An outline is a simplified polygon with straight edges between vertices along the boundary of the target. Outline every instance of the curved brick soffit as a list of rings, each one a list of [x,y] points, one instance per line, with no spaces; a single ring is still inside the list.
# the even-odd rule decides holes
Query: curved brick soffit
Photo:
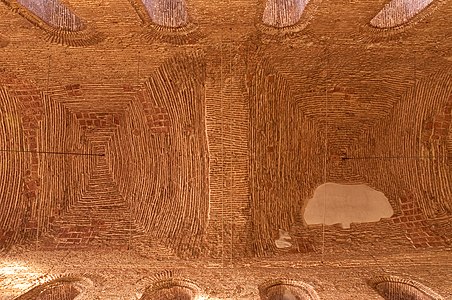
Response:
[[[90,159],[80,159],[75,156],[65,156],[63,165],[59,159],[44,160],[38,153],[2,152],[5,178],[0,183],[4,200],[0,202],[1,211],[9,211],[14,218],[4,214],[0,220],[2,245],[7,246],[36,238],[37,230],[50,244],[71,245],[76,237],[83,246],[89,246],[95,236],[104,237],[110,242],[112,236],[122,235],[125,244],[130,238],[132,243],[142,241],[141,236],[148,237],[145,243],[153,243],[151,239],[158,239],[181,256],[196,256],[201,254],[207,223],[209,205],[208,186],[208,152],[204,111],[204,97],[205,63],[202,55],[182,55],[168,61],[152,74],[140,91],[133,90],[129,93],[121,87],[111,86],[112,93],[118,93],[118,99],[89,99],[83,102],[84,87],[78,85],[56,88],[56,94],[45,95],[28,83],[11,76],[0,77],[0,93],[2,116],[10,119],[2,130],[0,141],[3,147],[13,150],[44,151],[77,152],[106,151],[97,149],[110,149],[106,156],[98,159],[97,165]],[[87,204],[85,197],[102,197],[102,191],[98,191],[103,183],[116,190],[112,196],[95,204],[101,206],[116,200],[123,208],[111,212],[112,217],[119,218],[114,227],[108,226],[101,214],[83,217]],[[112,138],[100,144],[99,140],[105,131],[112,132]],[[109,164],[111,172],[106,175],[97,169]],[[123,214],[130,215],[127,225],[121,226]],[[130,162],[140,160],[140,167],[130,168]],[[68,232],[79,232],[81,236],[64,236]],[[87,182],[83,179],[82,172],[91,174]],[[80,220],[76,225],[70,222],[75,216]],[[52,177],[55,172],[59,175],[53,180],[42,180]],[[66,112],[63,123],[60,116],[62,112]],[[67,172],[68,167],[81,172]],[[132,97],[131,101],[123,101],[124,97]],[[182,179],[181,186],[174,178]],[[73,124],[68,128],[64,123],[69,122]],[[111,103],[112,107],[105,106],[106,102]],[[39,168],[44,163],[49,167]],[[95,90],[97,86],[86,86]]]
[[[420,166],[415,160],[397,162],[392,165],[389,174],[399,174],[396,188],[368,170],[387,167],[377,161],[352,161],[348,162],[364,183],[382,192],[388,197],[395,213],[391,220],[395,223],[404,223],[412,228],[408,231],[408,239],[412,238],[410,231],[415,235],[417,230],[425,231],[428,240],[437,246],[450,243],[450,237],[437,234],[428,229],[432,220],[436,222],[448,217],[452,211],[452,207],[446,198],[452,193],[450,166],[446,144],[449,133],[443,131],[442,127],[451,125],[445,121],[441,121],[451,114],[443,115],[449,112],[447,102],[451,100],[452,86],[450,67],[447,66],[433,74],[428,74],[418,80],[416,86],[401,85],[393,91],[402,97],[401,101],[396,98],[392,99],[391,107],[376,116],[381,119],[381,126],[369,126],[359,139],[366,143],[369,133],[382,142],[382,147],[392,153],[409,156],[440,156],[439,160],[421,162],[421,166],[429,172],[411,172]],[[252,190],[253,221],[255,225],[254,231],[257,237],[254,247],[257,255],[275,252],[273,230],[291,228],[296,222],[302,204],[295,201],[277,200],[294,197],[289,190],[297,186],[286,182],[285,186],[270,204],[263,202],[260,197],[270,199],[273,195],[267,194],[262,189]],[[278,93],[285,93],[284,99],[293,99],[290,88],[290,78],[274,69],[270,60],[261,54],[256,61],[256,72],[250,75],[250,96],[256,105],[251,108],[251,119],[256,132],[251,140],[251,146],[262,152],[256,152],[253,161],[258,162],[261,155],[266,155],[261,146],[263,142],[258,139],[261,126],[265,128],[265,123],[259,123],[267,118],[274,119],[269,114],[286,105],[267,102]],[[254,163],[252,166],[253,172],[258,172],[254,179],[260,181],[257,186],[266,184],[266,177],[257,171],[263,168],[272,168]],[[403,141],[396,137],[409,128],[413,133],[409,141]],[[425,144],[415,142],[420,140],[416,138],[422,127],[426,127]],[[390,132],[390,137],[381,135],[379,128],[396,128]],[[432,130],[432,124],[423,124],[429,115],[433,115],[433,126],[440,128]],[[301,163],[305,169],[300,173],[311,174],[310,163]],[[278,133],[270,132],[263,136],[270,139],[278,139]],[[317,128],[314,120],[305,119],[306,126]],[[278,89],[267,96],[262,94],[259,90],[273,91],[277,85]],[[302,179],[315,184],[317,176]],[[385,153],[366,153],[359,155],[385,155]],[[411,240],[416,247],[426,244]],[[433,196],[427,198],[421,191],[426,191]],[[412,97],[416,97],[418,105],[413,105]],[[417,111],[422,111],[426,115],[420,118]],[[289,139],[283,143],[293,148]],[[282,111],[277,119],[285,120]],[[307,139],[316,139],[316,136],[306,136]],[[297,157],[288,159],[288,161],[296,161]],[[271,73],[272,79],[264,79]],[[393,226],[403,227],[405,224],[398,224]],[[322,165],[322,161],[317,161],[317,165]],[[408,122],[399,122],[408,118]],[[413,182],[418,185],[413,188]],[[304,106],[299,107],[302,112]],[[393,143],[399,141],[404,143]]]
[[[318,296],[313,287],[306,283],[299,281],[287,279],[278,279],[274,280],[268,281],[259,286],[259,293],[261,300],[283,299],[281,293],[288,292],[296,299],[305,300],[320,300],[319,296]]]
[[[5,4],[36,26],[42,29],[46,34],[46,40],[53,43],[75,47],[80,46],[86,46],[98,43],[103,40],[103,36],[90,26],[86,24],[68,7],[63,3],[58,0],[45,1],[39,5],[34,5],[34,0],[0,0]]]
[[[431,289],[416,281],[410,279],[406,279],[396,276],[380,276],[369,280],[369,284],[376,290],[384,297],[394,296],[393,293],[399,293],[407,296],[411,299],[420,299],[441,300],[445,300],[442,296],[435,292]],[[394,298],[385,298],[389,300]]]
[[[69,300],[82,299],[89,299],[90,292],[94,289],[95,285],[92,279],[89,278],[89,275],[83,274],[82,275],[76,274],[62,274],[60,275],[52,275],[46,276],[38,280],[28,291],[13,299],[16,300],[26,300],[53,299]]]
[[[375,15],[370,21],[368,25],[373,34],[382,35],[390,35],[402,32],[410,28],[429,16],[450,0],[417,0],[413,1],[407,0],[389,0],[381,10],[375,14]],[[410,9],[410,2],[416,3],[418,5],[413,5]]]
[[[40,134],[39,123],[42,119],[42,112],[41,93],[32,82],[21,79],[10,73],[0,71],[0,116],[2,120],[0,124],[0,144],[1,150],[10,150],[14,152],[0,152],[0,163],[4,171],[0,183],[0,211],[10,213],[0,215],[0,249],[10,246],[22,241],[24,237],[31,237],[35,234],[33,217],[36,213],[36,207],[32,207],[36,200],[40,180],[38,174],[38,154],[30,153],[26,155],[14,151],[20,150],[37,151],[37,139]]]
[[[142,293],[140,300],[159,300],[182,299],[197,299],[205,295],[202,289],[194,282],[184,279],[179,276],[178,272],[168,271],[164,271],[146,280],[147,284]]]
[[[296,33],[302,31],[307,26],[308,26],[314,17],[322,0],[260,0],[258,7],[258,17],[256,21],[258,30],[267,35],[274,36],[283,36],[287,34]],[[292,6],[299,8],[296,9],[291,9]]]
[[[144,27],[141,36],[146,40],[150,42],[156,42],[160,41],[172,44],[180,45],[185,44],[191,44],[197,42],[202,36],[199,32],[196,24],[191,19],[185,0],[129,0],[142,21]],[[172,9],[169,13],[173,12],[177,14],[176,18],[171,18],[166,10],[157,11],[151,16],[150,12],[155,4],[158,8],[158,6],[166,5],[176,7],[178,4],[181,8],[180,10]]]

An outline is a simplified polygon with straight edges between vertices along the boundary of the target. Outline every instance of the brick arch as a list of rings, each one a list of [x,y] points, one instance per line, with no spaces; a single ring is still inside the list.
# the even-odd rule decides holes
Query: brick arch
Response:
[[[443,300],[444,298],[429,288],[424,285],[420,283],[410,279],[406,279],[395,276],[380,276],[370,280],[370,285],[382,296],[387,300]]]
[[[180,300],[187,300],[196,299],[202,294],[202,290],[195,283],[185,279],[173,278],[171,272],[164,272],[164,273],[157,275],[154,280],[150,285],[146,287],[143,294],[139,300],[171,300],[175,299]]]
[[[13,300],[73,300],[85,293],[93,286],[93,282],[89,279],[82,276],[70,274],[64,274],[62,275],[55,275],[47,277],[39,282],[32,288],[28,291]]]
[[[279,279],[270,281],[264,283],[259,286],[259,294],[261,300],[287,300],[291,299],[310,300],[318,300],[320,299],[313,287],[306,283],[299,281],[284,279]]]

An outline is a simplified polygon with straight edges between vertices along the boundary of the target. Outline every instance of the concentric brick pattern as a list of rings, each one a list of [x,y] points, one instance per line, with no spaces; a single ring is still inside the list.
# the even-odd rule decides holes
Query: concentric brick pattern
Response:
[[[190,24],[176,28],[154,24],[141,1],[62,0],[84,21],[88,28],[75,32],[57,30],[23,7],[0,5],[0,34],[10,43],[0,49],[0,170],[0,246],[7,254],[0,257],[0,296],[10,300],[35,287],[34,281],[47,274],[86,273],[98,275],[106,285],[92,290],[88,299],[139,298],[150,285],[146,278],[158,271],[178,269],[180,278],[197,281],[215,299],[258,299],[258,285],[272,278],[289,278],[311,285],[321,299],[373,299],[380,296],[366,281],[378,274],[398,274],[421,281],[445,297],[450,297],[451,195],[451,136],[450,123],[452,7],[447,0],[434,2],[402,26],[389,30],[372,28],[368,22],[390,1],[309,1],[296,24],[285,27],[268,26],[262,22],[266,1],[186,1]],[[364,184],[386,195],[395,215],[373,223],[352,223],[350,228],[304,224],[304,206],[319,186],[329,182],[341,184]],[[287,17],[292,11],[283,8]]]
[[[37,197],[41,183],[38,173],[38,155],[33,152],[38,150],[38,141],[40,133],[38,124],[42,117],[41,94],[34,86],[32,82],[22,80],[9,73],[1,73],[0,77],[1,121],[2,119],[1,159],[5,172],[1,185],[2,195],[1,208],[6,214],[2,215],[0,235],[1,245],[13,244],[18,241],[19,236],[35,236],[35,230],[37,223],[36,215],[37,211]],[[31,151],[21,153],[19,151]],[[10,184],[7,178],[11,178]]]
[[[347,54],[319,48],[305,53],[306,58],[297,58],[304,62],[304,70],[301,74],[291,65],[283,63],[297,56],[297,50],[287,48],[278,54],[278,59],[266,57],[258,59],[250,82],[251,104],[251,135],[252,173],[251,186],[255,228],[257,253],[271,252],[279,229],[289,230],[293,224],[292,232],[297,240],[294,251],[319,251],[323,247],[328,249],[346,247],[348,239],[354,240],[354,244],[366,243],[369,234],[391,246],[395,238],[400,246],[408,246],[407,241],[416,247],[426,247],[451,245],[451,236],[447,233],[452,209],[450,205],[452,174],[447,142],[449,138],[448,108],[452,89],[451,68],[447,67],[418,79],[414,84],[409,82],[415,67],[408,61],[398,61],[397,78],[385,71],[376,73],[377,63],[383,66],[394,60],[389,53],[387,57],[377,57],[370,50],[352,58],[361,62],[359,74],[353,74],[347,66]],[[391,220],[384,220],[375,224],[356,224],[351,237],[342,240],[340,236],[350,234],[335,227],[318,229],[313,226],[306,227],[300,217],[305,201],[310,198],[315,187],[322,182],[354,183],[366,183],[388,195],[395,212]],[[274,46],[269,46],[263,52],[275,54]],[[326,71],[319,73],[315,71],[319,66]],[[326,239],[331,236],[331,241],[325,240],[322,231],[326,232]],[[423,127],[423,119],[431,122]],[[373,94],[366,93],[370,89],[375,90]],[[418,137],[423,130],[423,139]],[[382,170],[375,173],[369,170]],[[408,239],[403,241],[404,234]]]
[[[3,247],[10,245],[18,238],[39,235],[40,247],[61,249],[100,246],[127,248],[143,235],[155,238],[179,252],[191,255],[199,253],[205,227],[208,205],[207,150],[203,112],[203,65],[201,57],[186,57],[182,62],[197,78],[183,72],[177,60],[166,62],[142,87],[90,86],[73,85],[53,88],[42,95],[25,84],[6,83],[2,89],[2,138],[2,159],[7,171],[4,175],[19,183],[12,186],[1,186],[6,191],[2,209],[10,213],[2,216],[2,231]],[[175,80],[173,87],[168,89],[165,84],[171,80]],[[23,105],[20,113],[15,105]]]

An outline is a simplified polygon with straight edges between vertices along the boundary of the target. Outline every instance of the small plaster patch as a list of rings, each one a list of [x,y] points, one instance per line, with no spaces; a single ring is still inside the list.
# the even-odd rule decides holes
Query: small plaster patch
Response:
[[[308,200],[304,214],[304,219],[308,225],[315,224],[323,224],[328,225],[341,224],[342,228],[350,228],[351,223],[377,222],[382,218],[388,218],[392,216],[394,212],[388,200],[383,193],[375,190],[366,185],[344,185],[332,183],[327,183],[320,186],[315,190],[313,198]]]

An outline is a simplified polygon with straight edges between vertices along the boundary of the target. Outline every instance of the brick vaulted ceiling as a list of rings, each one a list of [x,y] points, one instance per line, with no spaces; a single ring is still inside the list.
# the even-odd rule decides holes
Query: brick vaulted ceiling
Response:
[[[105,270],[97,272],[83,264],[85,254],[101,269],[114,252],[119,261],[128,262],[129,256],[155,264],[157,271],[179,268],[185,263],[191,266],[179,271],[180,282],[168,275],[152,277],[155,282],[165,277],[165,287],[177,281],[187,300],[195,296],[191,279],[205,280],[190,269],[207,263],[205,283],[218,298],[255,299],[287,299],[275,294],[302,290],[300,299],[317,299],[317,295],[304,285],[285,280],[261,285],[268,277],[258,268],[269,267],[271,277],[296,277],[297,268],[285,270],[292,275],[282,276],[280,271],[298,262],[308,262],[306,268],[329,260],[334,267],[350,257],[362,257],[361,268],[371,260],[375,270],[362,276],[376,275],[387,263],[374,261],[379,255],[398,254],[387,261],[402,264],[398,259],[406,254],[416,267],[402,271],[414,280],[426,281],[445,296],[452,294],[452,285],[450,272],[438,266],[435,275],[415,264],[421,254],[451,268],[452,223],[452,5],[451,1],[365,0],[361,1],[293,0],[244,1],[160,0],[75,0],[33,1],[1,0],[0,11],[0,248],[5,258],[0,268],[15,260],[40,265],[42,270],[12,280],[6,271],[0,274],[0,299],[13,299],[36,285],[38,279],[67,272],[87,271],[108,281]],[[350,228],[321,224],[307,224],[302,214],[317,188],[326,183],[361,186],[383,193],[394,213],[378,221],[352,223]],[[336,286],[333,268],[324,270],[329,282],[323,281],[313,268],[307,281],[326,299],[352,299],[350,290],[359,274],[347,284],[341,276]],[[66,299],[74,299],[81,285],[76,277],[51,277],[45,292]],[[140,280],[142,299],[159,299],[160,292]],[[383,296],[392,285],[401,285],[405,281],[390,280],[375,285]],[[219,278],[232,277],[231,286],[217,283],[209,268],[221,270]],[[107,293],[103,299],[132,299]],[[368,286],[364,299],[377,299]],[[351,297],[334,298],[334,289]],[[256,266],[248,272],[242,266]],[[129,282],[138,282],[132,274]]]

